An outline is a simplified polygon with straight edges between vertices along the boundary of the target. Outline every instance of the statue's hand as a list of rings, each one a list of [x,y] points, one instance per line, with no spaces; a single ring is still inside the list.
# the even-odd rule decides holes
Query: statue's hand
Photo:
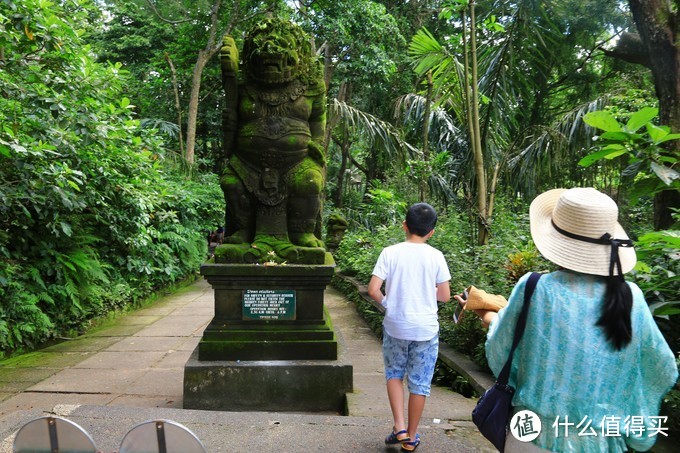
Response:
[[[220,58],[222,70],[223,73],[235,73],[238,71],[239,57],[239,52],[233,37],[225,34],[220,52]]]

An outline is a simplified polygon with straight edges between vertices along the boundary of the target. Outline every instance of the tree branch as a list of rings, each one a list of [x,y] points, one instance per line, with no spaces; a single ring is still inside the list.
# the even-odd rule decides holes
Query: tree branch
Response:
[[[222,44],[220,39],[220,43],[216,43],[217,28],[217,24],[219,16],[219,11],[221,4],[221,0],[216,0],[212,7],[210,15],[211,19],[211,22],[208,40],[206,45],[206,49],[208,53],[208,59],[210,59],[220,48]],[[239,2],[234,2],[236,6]],[[231,17],[230,20],[231,23]]]
[[[368,168],[364,166],[363,166],[358,162],[356,160],[349,152],[345,154],[347,155],[347,156],[355,167],[357,168],[363,173],[367,175],[369,174]]]
[[[610,38],[600,43],[597,43],[593,48],[589,50],[587,55],[583,58],[578,66],[554,82],[549,84],[547,88],[550,92],[564,85],[567,80],[574,74],[586,66],[586,65],[591,59],[596,50],[602,50],[605,54],[609,56],[607,52],[612,52],[602,48],[605,44],[613,39],[619,35],[615,35]],[[622,37],[619,39],[623,39]]]
[[[270,13],[272,9],[268,9],[263,12],[259,12],[253,13],[242,18],[238,19],[240,14],[239,2],[234,2],[232,10],[229,21],[223,34],[222,35],[222,39],[215,43],[214,47],[211,50],[215,51],[209,55],[213,55],[220,50],[224,37],[231,34],[233,29],[235,28],[237,24],[246,22],[255,17],[265,14]]]
[[[182,19],[184,20],[175,21],[168,19],[165,18],[161,15],[153,1],[154,0],[147,0],[148,5],[149,5],[152,10],[160,20],[169,24],[176,25],[189,22],[192,20],[190,18]]]
[[[635,33],[623,32],[616,46],[611,50],[602,49],[605,55],[628,62],[642,65],[648,68],[651,68],[651,58],[645,47],[639,34]]]

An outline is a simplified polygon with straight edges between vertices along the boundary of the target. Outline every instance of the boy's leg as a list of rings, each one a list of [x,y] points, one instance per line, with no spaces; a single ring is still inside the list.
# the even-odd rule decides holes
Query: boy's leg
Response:
[[[404,395],[403,380],[399,379],[389,379],[387,382],[387,392],[390,405],[394,420],[394,432],[398,432],[406,429],[406,425],[404,415]]]
[[[408,352],[408,362],[407,369],[409,394],[408,417],[408,433],[411,440],[416,439],[417,430],[425,407],[426,397],[430,395],[431,384],[438,354],[438,346],[439,340],[438,335],[427,341],[411,342]]]
[[[416,439],[417,429],[424,410],[426,399],[426,395],[413,394],[412,392],[409,396],[408,407],[408,429],[407,429],[410,439]]]
[[[396,339],[383,332],[383,355],[388,398],[394,421],[394,432],[398,432],[406,429],[406,425],[404,411],[404,395],[403,382],[408,354],[408,341]]]

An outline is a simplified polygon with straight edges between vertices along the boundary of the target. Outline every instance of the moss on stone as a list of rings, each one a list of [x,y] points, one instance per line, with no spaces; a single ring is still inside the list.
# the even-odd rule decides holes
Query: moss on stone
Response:
[[[258,127],[254,124],[244,124],[241,129],[240,134],[242,136],[247,136],[258,135],[260,131]]]
[[[240,183],[240,181],[238,177],[234,174],[226,174],[221,177],[220,182],[221,186],[230,186],[235,185]]]
[[[74,365],[87,358],[87,354],[82,352],[35,352],[26,354],[1,361],[0,366],[8,368],[62,368],[66,366]]]
[[[243,257],[250,247],[248,244],[223,244],[216,247],[214,253],[214,259],[215,263],[244,263]]]
[[[246,111],[250,112],[254,111],[255,107],[255,105],[253,101],[247,98],[246,98],[242,100],[241,104],[241,108]]]

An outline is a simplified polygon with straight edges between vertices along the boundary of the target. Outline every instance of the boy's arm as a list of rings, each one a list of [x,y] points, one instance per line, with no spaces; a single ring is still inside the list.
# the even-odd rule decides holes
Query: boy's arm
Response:
[[[451,297],[449,280],[441,283],[437,284],[437,292],[436,290],[437,301],[442,302],[448,302]]]
[[[373,275],[369,283],[368,288],[368,295],[375,301],[380,304],[382,304],[384,296],[381,290],[382,285],[384,281],[380,278],[374,275]]]

